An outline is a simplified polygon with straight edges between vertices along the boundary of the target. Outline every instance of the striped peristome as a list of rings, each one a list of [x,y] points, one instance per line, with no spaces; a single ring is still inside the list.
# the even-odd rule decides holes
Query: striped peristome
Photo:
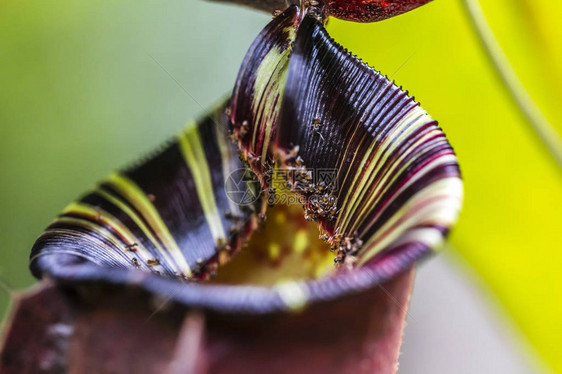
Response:
[[[333,41],[322,26],[314,17],[306,16],[300,26],[288,70],[288,82],[285,88],[285,99],[280,110],[281,115],[277,145],[283,164],[295,170],[293,175],[321,169],[332,169],[338,174],[331,191],[316,191],[301,180],[293,186],[307,198],[308,215],[319,222],[338,252],[338,261],[347,260],[349,265],[363,265],[376,258],[377,254],[416,243],[429,249],[438,245],[447,230],[456,220],[462,198],[462,184],[456,157],[445,136],[436,123],[411,97],[392,82],[360,61]],[[317,203],[318,198],[333,198],[332,212],[328,212]],[[299,147],[298,152],[291,152],[295,144]]]
[[[252,206],[242,207],[227,197],[225,190],[225,179],[234,171],[243,167],[236,150],[227,137],[224,124],[224,105],[197,124],[191,124],[175,139],[154,155],[135,166],[113,174],[76,202],[69,205],[38,239],[32,251],[31,260],[32,269],[37,272],[45,255],[70,253],[103,267],[120,268],[136,268],[164,276],[189,279],[207,277],[217,262],[224,261],[239,247],[239,243],[256,225],[256,213],[261,209],[259,200]]]
[[[245,82],[235,86],[232,98],[231,114],[232,130],[238,142],[244,158],[260,178],[263,184],[268,185],[268,178],[264,174],[273,167],[274,159],[271,149],[271,140],[276,138],[278,127],[278,122],[280,106],[283,98],[283,90],[287,77],[287,69],[290,55],[300,20],[301,12],[298,7],[292,6],[263,29],[252,44],[244,60],[237,79],[238,82]]]
[[[241,67],[229,106],[222,106],[200,122],[190,126],[178,137],[158,152],[128,169],[114,174],[65,210],[38,239],[31,253],[31,269],[38,278],[47,275],[66,284],[107,283],[121,287],[135,285],[152,294],[163,295],[181,304],[229,312],[265,313],[302,308],[311,303],[327,300],[369,288],[391,278],[437,247],[457,218],[462,198],[462,185],[456,156],[436,122],[405,91],[346,51],[330,38],[315,7],[291,6],[273,20],[258,36],[250,48]],[[273,175],[285,176],[284,184],[301,197],[304,217],[318,223],[322,238],[332,246],[337,266],[308,279],[276,278],[273,285],[201,283],[195,281],[208,279],[239,250],[267,215],[265,201],[275,193],[271,179]],[[249,168],[255,172],[264,190],[260,198],[249,205],[240,206],[226,196],[225,181],[232,172]],[[319,172],[333,171],[333,179],[318,181]],[[242,276],[253,269],[230,266]],[[325,257],[314,268],[324,266]]]
[[[322,281],[301,283],[299,293],[292,284],[293,295],[307,295],[296,301],[291,298],[293,304],[300,305],[304,298],[320,298],[354,288],[364,288],[403,270],[441,244],[449,229],[456,220],[462,204],[463,189],[456,157],[444,134],[437,124],[407,92],[348,52],[332,40],[316,15],[295,7],[293,12],[290,8],[273,21],[271,25],[298,20],[288,63],[279,55],[278,64],[287,65],[285,84],[265,93],[257,87],[257,76],[249,77],[249,71],[261,71],[263,66],[272,66],[271,62],[257,57],[254,43],[248,53],[234,92],[249,92],[254,101],[261,101],[265,95],[278,97],[275,113],[280,114],[271,121],[276,124],[272,148],[268,149],[271,158],[276,158],[293,191],[302,195],[306,218],[317,222],[336,255],[335,262],[342,265],[337,275],[327,277]],[[235,130],[244,121],[252,133],[265,133],[267,127],[259,121],[252,121],[256,116],[253,107],[237,100],[234,95],[231,117]],[[313,175],[331,169],[337,177],[329,184],[320,185]],[[242,135],[239,140],[251,159],[256,145]],[[257,40],[273,42],[274,38],[261,35]],[[269,173],[259,168],[253,168],[258,173]],[[259,45],[261,49],[275,47]],[[250,70],[244,66],[259,66]],[[268,81],[262,74],[259,80]],[[276,76],[272,69],[270,77]]]

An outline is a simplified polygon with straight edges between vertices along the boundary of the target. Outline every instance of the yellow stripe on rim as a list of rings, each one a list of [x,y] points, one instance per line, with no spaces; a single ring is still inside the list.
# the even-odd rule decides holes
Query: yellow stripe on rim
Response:
[[[136,225],[140,228],[148,239],[152,242],[164,259],[165,262],[173,266],[174,262],[167,250],[163,247],[156,237],[152,234],[151,230],[147,227],[144,221],[139,217],[137,213],[133,211],[130,207],[118,198],[105,191],[101,189],[97,189],[95,192],[111,203],[116,206],[131,218]],[[180,269],[175,268],[173,271],[180,272]],[[102,213],[104,216],[108,213]]]
[[[255,116],[255,120],[254,131],[252,141],[252,150],[256,151],[254,146],[257,142],[257,134],[262,127],[265,126],[262,149],[261,160],[261,164],[264,165],[269,148],[269,145],[273,123],[278,116],[283,96],[283,88],[287,80],[290,49],[281,50],[274,46],[267,54],[259,66],[255,75],[254,98],[251,109]]]
[[[453,155],[441,155],[438,159],[425,166],[414,175],[398,189],[393,192],[391,197],[384,204],[384,209],[381,209],[376,215],[368,217],[371,222],[375,222],[394,201],[399,198],[400,194],[415,183],[429,172],[433,171],[441,164],[449,162],[456,162],[456,157]],[[391,187],[397,178],[398,177],[393,177],[390,182],[386,183],[382,190],[378,191],[378,186],[373,195],[377,194],[377,198],[370,198],[365,201],[365,206],[371,206],[380,200],[380,196],[383,196]],[[400,169],[390,171],[391,174],[399,175],[411,165],[414,161],[412,160],[406,163],[401,163]],[[351,227],[348,231],[352,232],[363,223],[366,219],[358,219]],[[362,217],[361,214],[366,214],[363,210],[359,213],[359,217]],[[407,155],[412,150],[409,150],[402,155]],[[427,140],[421,139],[420,144]],[[430,133],[426,137],[432,136],[434,134]],[[447,141],[443,138],[442,143]],[[368,228],[364,228],[366,231]]]
[[[226,181],[230,173],[233,171],[231,165],[231,160],[235,158],[236,156],[233,151],[233,148],[228,145],[225,139],[225,135],[222,131],[224,130],[217,125],[215,125],[215,134],[217,142],[221,155],[223,175],[224,180]],[[229,207],[231,212],[236,215],[240,215],[240,206],[232,199],[228,199]],[[216,122],[214,123],[219,123],[220,119],[215,116]]]
[[[221,239],[226,239],[225,233],[219,213],[216,204],[209,168],[199,134],[194,123],[186,129],[179,137],[179,143],[185,160],[192,174],[200,202],[212,235],[216,243]]]
[[[373,141],[365,155],[358,169],[364,171],[353,175],[353,188],[348,191],[344,199],[344,204],[352,204],[345,210],[347,214],[339,215],[336,225],[346,231],[346,227],[351,224],[350,219],[357,213],[356,211],[362,208],[360,204],[366,192],[368,186],[377,175],[383,164],[386,159],[391,156],[395,148],[401,144],[403,139],[409,135],[415,128],[415,123],[422,123],[426,121],[431,121],[431,117],[419,106],[411,111],[383,140],[379,145],[376,141]],[[382,180],[378,185],[377,189],[384,187],[385,183],[389,176],[385,175]],[[410,125],[408,132],[403,130]],[[372,196],[378,196],[376,190]],[[397,138],[394,134],[400,134]]]
[[[417,224],[432,224],[436,223],[447,226],[451,225],[457,220],[462,204],[462,181],[456,177],[449,177],[433,183],[416,194],[402,207],[379,229],[377,234],[370,238],[364,245],[364,249],[360,256],[359,265],[363,264],[384,248],[390,245],[402,236],[406,230]],[[444,239],[441,234],[435,235],[436,229],[432,228],[417,229],[425,234],[416,237],[415,241],[422,242],[432,248]],[[449,209],[443,209],[444,205]],[[435,162],[442,162],[440,159]]]
[[[188,277],[191,276],[191,270],[186,260],[172,235],[156,209],[145,193],[130,179],[120,174],[114,173],[109,176],[108,181],[116,190],[138,209],[154,230],[172,257],[183,275]]]
[[[59,217],[55,222],[72,225],[77,225],[97,234],[101,237],[109,241],[114,246],[120,248],[122,247],[122,242],[106,228],[98,225],[82,218],[70,217]],[[134,256],[123,251],[122,253],[128,258],[128,260],[115,256],[111,256],[112,259],[118,261],[126,267],[130,267]],[[86,256],[89,260],[101,266],[103,265],[97,260],[95,256]],[[54,232],[71,232],[71,230],[65,229],[55,229]],[[139,263],[140,266],[148,269],[144,263]],[[65,253],[64,251],[56,251],[60,253]],[[66,253],[77,254],[75,252],[69,252]],[[111,251],[111,253],[115,253],[115,251]],[[83,253],[81,257],[85,257]]]
[[[76,202],[71,204],[64,209],[63,213],[77,213],[80,215],[86,216],[103,224],[106,224],[116,231],[119,235],[125,239],[129,245],[136,244],[135,248],[138,255],[146,261],[147,260],[152,258],[152,256],[145,247],[141,245],[139,239],[119,220],[108,212],[104,210],[90,206],[90,205],[78,202],[77,204]]]
[[[289,57],[292,51],[291,43],[289,47],[282,50],[278,46],[273,46],[263,59],[258,68],[255,74],[254,93],[251,109],[255,116],[254,122],[254,129],[252,137],[251,149],[255,152],[255,146],[257,143],[257,136],[262,127],[265,126],[260,164],[264,166],[266,161],[266,157],[269,151],[269,147],[273,122],[278,118],[288,74]],[[283,31],[288,33],[287,41],[294,41],[296,38],[296,32],[294,26],[292,25],[285,28]]]
[[[408,149],[401,153],[384,172],[381,176],[370,196],[366,196],[366,190],[361,191],[360,197],[362,202],[361,206],[358,207],[359,211],[356,217],[363,217],[354,221],[351,225],[349,232],[353,232],[358,226],[362,225],[366,217],[367,210],[381,198],[391,187],[395,181],[397,181],[403,171],[409,167],[415,162],[415,158],[411,158],[408,162],[404,162],[410,154],[437,134],[442,133],[437,127],[426,133],[414,143],[408,146]],[[364,183],[368,189],[373,183],[375,178],[381,174],[381,168],[390,156],[395,152],[395,148],[402,144],[402,139],[397,139],[397,144],[388,149],[384,157],[380,158],[377,168],[368,178]],[[419,179],[421,175],[416,175],[406,184],[409,185],[415,180]],[[409,130],[404,132],[409,134],[419,126],[416,124]],[[427,121],[423,118],[419,118],[419,124],[423,124]],[[441,142],[446,142],[446,138],[442,138]],[[370,216],[369,220],[374,220]],[[457,159],[453,158],[453,161]]]

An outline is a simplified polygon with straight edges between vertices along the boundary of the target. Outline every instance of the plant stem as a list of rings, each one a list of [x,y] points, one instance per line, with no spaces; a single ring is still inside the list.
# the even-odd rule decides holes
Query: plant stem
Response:
[[[14,290],[12,286],[9,284],[7,280],[5,280],[1,275],[0,277],[0,289],[4,290],[7,294],[11,296],[12,295]]]
[[[478,0],[461,0],[467,13],[473,27],[495,71],[501,80],[517,106],[534,132],[546,147],[557,164],[562,171],[562,140],[560,136],[544,116],[524,87],[514,71],[492,31],[488,23]]]

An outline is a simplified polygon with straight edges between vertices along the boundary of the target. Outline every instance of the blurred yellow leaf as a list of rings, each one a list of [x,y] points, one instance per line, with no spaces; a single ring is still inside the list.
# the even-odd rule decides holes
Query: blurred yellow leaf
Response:
[[[557,371],[562,371],[559,343],[562,332],[562,271],[558,268],[562,261],[561,240],[562,181],[560,171],[523,118],[494,72],[473,31],[460,1],[436,1],[411,13],[377,24],[363,25],[331,20],[330,31],[336,40],[411,91],[422,104],[441,124],[458,154],[465,182],[466,198],[461,219],[450,240],[458,250],[478,271],[502,302],[542,357]],[[482,4],[494,31],[518,75],[545,114],[560,132],[562,116],[559,107],[562,96],[561,32],[562,4],[550,1],[500,0]]]

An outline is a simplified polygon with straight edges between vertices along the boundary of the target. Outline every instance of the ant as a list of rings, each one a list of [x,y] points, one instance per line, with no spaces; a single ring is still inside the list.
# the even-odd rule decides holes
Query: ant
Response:
[[[314,118],[314,119],[311,125],[312,130],[313,134],[319,135],[322,140],[324,141],[325,140],[323,136],[320,131],[321,123],[321,122],[320,118]]]

